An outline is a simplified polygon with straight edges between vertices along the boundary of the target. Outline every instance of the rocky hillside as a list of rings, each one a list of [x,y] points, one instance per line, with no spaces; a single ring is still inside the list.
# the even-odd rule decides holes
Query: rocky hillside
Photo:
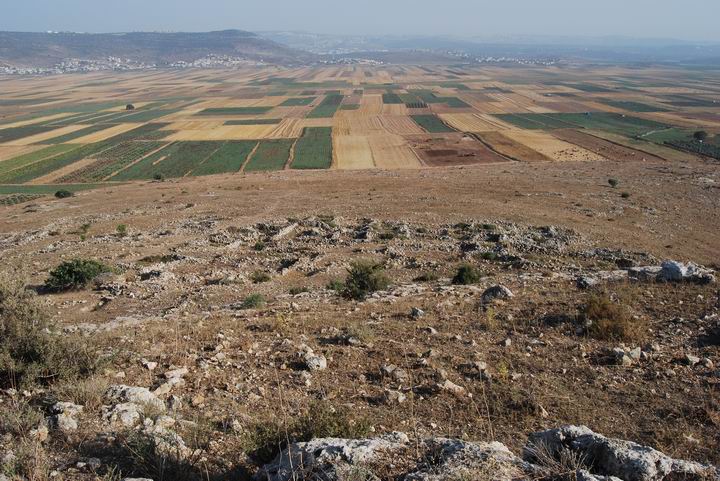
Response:
[[[693,264],[659,260],[650,254],[597,246],[576,232],[556,226],[529,226],[489,219],[473,219],[450,225],[354,218],[317,217],[239,224],[220,215],[199,213],[109,232],[101,226],[118,222],[116,217],[61,218],[41,230],[7,233],[0,241],[5,257],[14,264],[25,258],[40,272],[38,295],[28,297],[57,313],[43,332],[56,345],[72,344],[73,362],[52,355],[39,370],[21,365],[13,376],[4,378],[2,402],[20,419],[5,422],[7,459],[17,459],[18,439],[37,442],[68,480],[113,470],[154,479],[201,479],[207,469],[222,478],[239,467],[257,479],[282,481],[372,479],[403,480],[557,478],[571,468],[581,480],[609,474],[624,480],[699,479],[712,468],[678,461],[631,443],[608,441],[584,428],[567,428],[530,437],[548,451],[539,464],[517,458],[500,443],[469,443],[445,438],[498,440],[518,449],[518,433],[571,421],[715,463],[720,407],[713,393],[720,379],[715,363],[720,345],[715,272]],[[365,442],[322,438],[360,438],[391,431],[408,432]],[[12,288],[4,287],[5,312],[15,312]],[[361,469],[365,477],[348,477]]]
[[[660,165],[648,163],[556,163],[392,172],[278,172],[112,185],[61,199],[48,196],[0,209],[0,457],[1,473],[12,480],[201,480],[386,481],[515,479],[660,481],[715,479],[720,457],[720,300],[717,281],[717,167],[713,164]],[[621,182],[629,198],[607,184],[608,171]]]

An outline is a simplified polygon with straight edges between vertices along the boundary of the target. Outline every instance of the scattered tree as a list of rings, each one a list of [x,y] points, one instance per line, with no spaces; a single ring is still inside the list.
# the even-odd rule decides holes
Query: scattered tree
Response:
[[[702,131],[697,131],[693,134],[693,138],[698,141],[701,142],[705,141],[708,137],[708,133],[706,131],[700,130]]]

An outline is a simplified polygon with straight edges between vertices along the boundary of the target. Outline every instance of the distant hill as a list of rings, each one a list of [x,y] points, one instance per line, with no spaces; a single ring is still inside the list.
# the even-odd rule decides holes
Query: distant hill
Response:
[[[168,33],[146,32],[106,34],[64,33],[0,32],[0,63],[26,67],[51,67],[66,59],[92,60],[113,57],[127,58],[134,61],[161,65],[181,61],[191,62],[211,54],[232,56],[283,64],[307,62],[315,59],[312,54],[287,47],[249,32],[237,30],[220,31],[201,33]]]

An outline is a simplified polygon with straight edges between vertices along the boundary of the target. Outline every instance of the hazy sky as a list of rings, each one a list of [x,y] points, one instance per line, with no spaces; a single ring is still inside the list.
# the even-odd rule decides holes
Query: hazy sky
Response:
[[[95,32],[151,30],[200,31],[233,28],[255,31],[266,30],[297,30],[321,33],[374,34],[446,34],[469,35],[536,34],[597,36],[615,35],[706,40],[720,40],[720,0],[404,0],[93,0],[3,0],[0,17],[0,30],[40,31],[49,30],[65,30]]]

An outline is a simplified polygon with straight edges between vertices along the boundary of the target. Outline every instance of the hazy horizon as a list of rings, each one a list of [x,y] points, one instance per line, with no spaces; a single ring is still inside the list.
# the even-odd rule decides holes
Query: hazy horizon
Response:
[[[254,31],[291,31],[324,34],[363,35],[445,35],[491,37],[506,36],[547,36],[656,38],[692,41],[720,41],[720,31],[715,24],[720,11],[720,3],[709,0],[688,0],[683,4],[659,5],[656,0],[581,2],[570,0],[549,0],[541,3],[527,0],[484,1],[472,0],[447,0],[440,2],[425,0],[398,0],[393,3],[367,0],[351,8],[346,4],[329,0],[315,0],[311,4],[280,0],[273,2],[252,2],[240,5],[230,0],[208,0],[201,2],[186,0],[125,1],[121,5],[87,0],[28,0],[14,3],[0,19],[0,31],[72,31],[93,33],[143,31],[204,31],[230,29]]]

